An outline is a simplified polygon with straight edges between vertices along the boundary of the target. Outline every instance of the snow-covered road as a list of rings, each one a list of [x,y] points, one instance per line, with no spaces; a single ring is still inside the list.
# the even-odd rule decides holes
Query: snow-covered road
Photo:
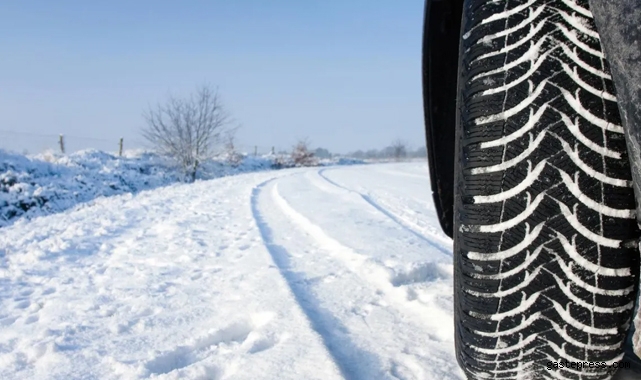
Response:
[[[345,167],[302,169],[247,174],[186,185],[176,185],[137,194],[98,199],[77,209],[0,229],[0,379],[414,379],[464,379],[454,359],[452,312],[452,276],[451,241],[441,233],[433,209],[425,163],[407,163]]]

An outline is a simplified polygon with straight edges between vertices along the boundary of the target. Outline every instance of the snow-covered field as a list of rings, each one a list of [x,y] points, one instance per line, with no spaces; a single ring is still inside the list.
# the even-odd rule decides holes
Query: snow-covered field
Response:
[[[451,242],[439,231],[431,203],[426,165],[414,163],[286,170],[252,173],[94,200],[89,206],[0,228],[0,378],[5,379],[303,379],[463,379],[453,354]]]

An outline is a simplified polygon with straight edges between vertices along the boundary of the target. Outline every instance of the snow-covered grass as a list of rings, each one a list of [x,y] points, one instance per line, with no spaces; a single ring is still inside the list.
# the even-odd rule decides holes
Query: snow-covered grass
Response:
[[[67,155],[57,154],[51,152],[28,157],[0,150],[0,228],[9,225],[21,218],[31,219],[36,216],[46,215],[62,211],[97,198],[147,190],[179,182],[182,176],[180,172],[171,161],[150,152],[140,151],[125,152],[124,157],[117,157],[101,151],[90,150],[82,151]],[[292,166],[287,157],[279,158],[282,164],[276,165],[277,156],[261,156],[257,157],[242,155],[237,163],[233,165],[224,157],[204,161],[198,173],[198,180],[205,180],[235,174]],[[350,162],[338,162],[334,160],[324,164],[346,164]]]

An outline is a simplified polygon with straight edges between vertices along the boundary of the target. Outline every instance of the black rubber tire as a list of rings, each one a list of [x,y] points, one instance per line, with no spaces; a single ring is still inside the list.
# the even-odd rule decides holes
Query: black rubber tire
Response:
[[[466,0],[462,19],[456,148],[454,223],[456,353],[459,362],[469,379],[546,379],[608,379],[617,370],[608,365],[622,358],[622,345],[631,321],[639,274],[639,257],[635,244],[639,233],[635,218],[635,205],[625,141],[613,86],[587,0]],[[598,362],[592,366],[556,369],[550,362]]]

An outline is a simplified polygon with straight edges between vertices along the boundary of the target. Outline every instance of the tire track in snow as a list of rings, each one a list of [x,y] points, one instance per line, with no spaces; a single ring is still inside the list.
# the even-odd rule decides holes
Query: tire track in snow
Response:
[[[370,196],[344,186],[328,178],[324,173],[328,169],[322,169],[317,172],[320,177],[332,185],[344,190],[358,195],[372,207],[393,221],[405,230],[421,240],[424,241],[444,254],[452,258],[452,251],[427,237],[410,226],[408,222],[382,206],[372,199]]]
[[[325,293],[325,301],[334,314],[343,318],[349,327],[347,333],[353,336],[352,340],[365,347],[373,347],[373,352],[384,362],[376,375],[362,373],[371,370],[367,364],[354,365],[359,379],[460,379],[459,372],[450,349],[454,333],[444,321],[451,321],[451,311],[445,309],[428,307],[415,301],[411,296],[411,288],[404,286],[413,282],[413,277],[422,275],[414,272],[398,273],[364,254],[360,253],[332,238],[320,227],[293,208],[279,192],[278,182],[271,187],[270,196],[277,213],[293,227],[286,234],[294,246],[310,248],[311,252],[304,250],[305,256],[291,255],[292,267],[302,268],[301,279],[313,280],[317,277],[310,274],[316,271],[309,267],[320,268],[333,268],[340,273],[333,281],[340,281],[342,295],[335,298],[327,294],[323,287],[311,284],[306,291],[321,296]],[[373,307],[379,319],[355,322],[347,317],[351,309],[358,306]],[[435,269],[435,267],[426,266],[415,270]],[[439,279],[435,277],[427,282]],[[311,238],[308,243],[304,238]]]
[[[403,274],[393,273],[392,269],[385,266],[366,256],[355,251],[351,248],[344,245],[330,236],[319,226],[315,224],[297,211],[279,194],[277,183],[272,189],[272,198],[276,204],[288,218],[303,231],[309,235],[317,242],[337,261],[341,262],[344,266],[367,284],[373,287],[384,296],[386,301],[399,313],[403,315],[403,319],[412,321],[416,316],[425,317],[425,309],[409,301],[407,290],[400,287],[412,281],[404,281],[403,276],[411,276],[411,274]],[[425,332],[430,340],[440,342],[450,338],[440,333],[433,333],[443,327],[429,319],[428,319],[419,321],[416,324],[427,328]],[[440,319],[446,315],[439,315],[435,320]],[[404,312],[409,311],[413,313],[408,315]],[[433,316],[435,310],[430,310]]]
[[[291,254],[283,247],[274,242],[272,229],[267,223],[258,208],[258,199],[263,189],[275,179],[270,179],[256,186],[252,190],[250,203],[253,217],[259,230],[262,239],[280,273],[288,285],[297,303],[309,321],[312,327],[319,335],[329,354],[339,369],[344,378],[348,380],[366,379],[368,376],[363,377],[362,368],[359,364],[364,361],[368,363],[378,363],[378,359],[371,353],[359,347],[344,332],[348,330],[333,314],[320,306],[320,302],[309,290],[306,285],[306,278],[300,273],[292,271],[290,263]],[[372,368],[375,374],[384,372],[382,368]]]

